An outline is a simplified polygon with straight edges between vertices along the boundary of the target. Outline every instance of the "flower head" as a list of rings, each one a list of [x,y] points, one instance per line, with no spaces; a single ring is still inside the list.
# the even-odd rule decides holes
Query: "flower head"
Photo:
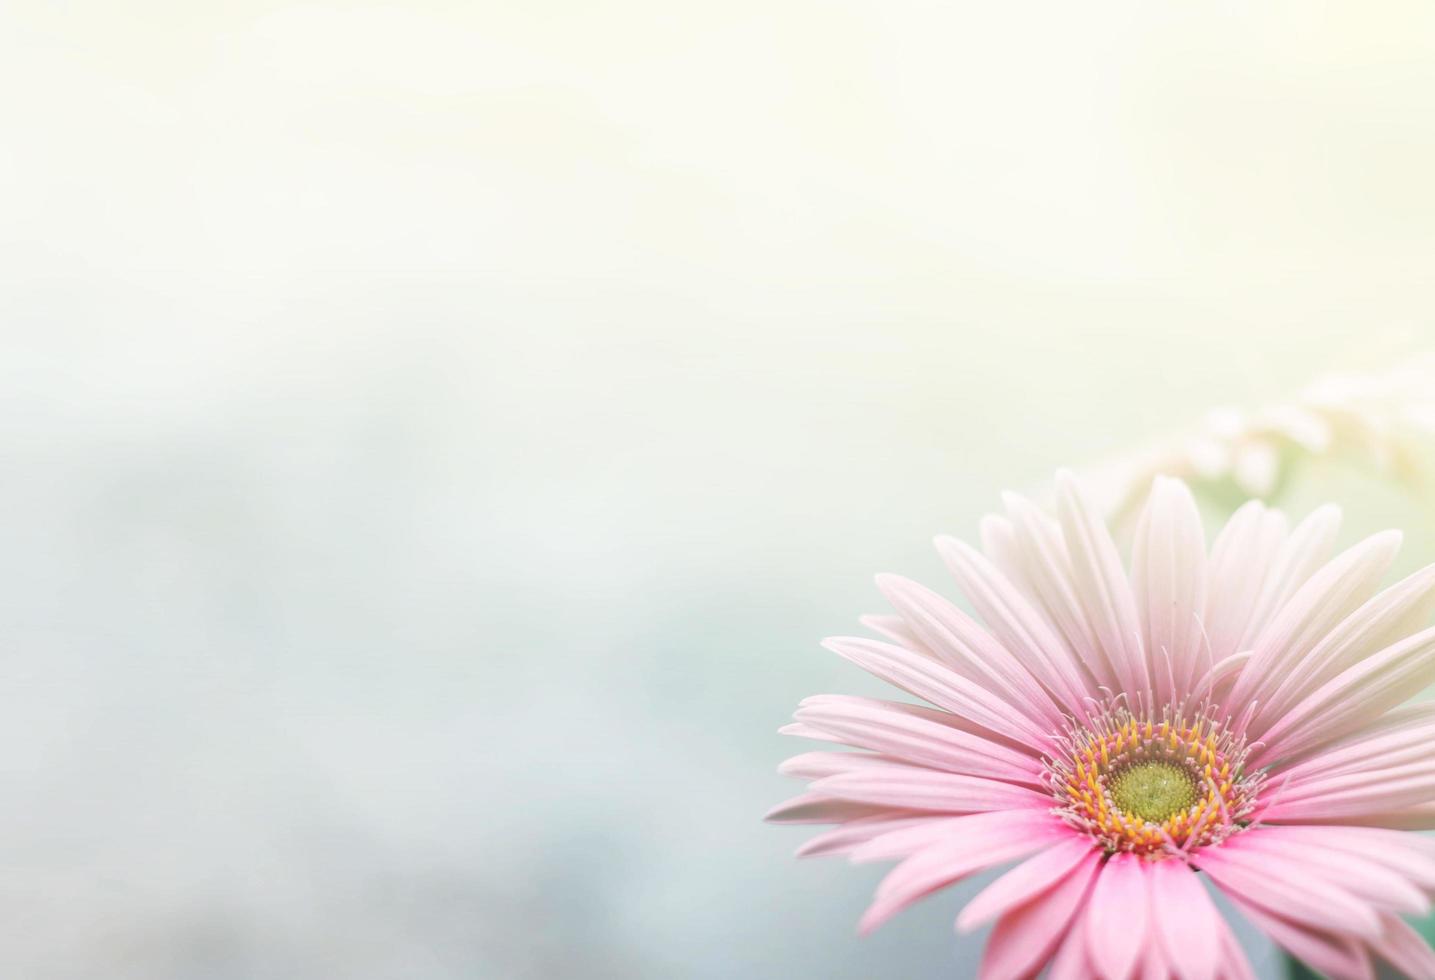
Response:
[[[1291,529],[1282,514],[1254,501],[1239,509],[1208,550],[1199,515],[1184,483],[1157,478],[1136,531],[1129,573],[1073,478],[1059,476],[1055,518],[1012,495],[1005,515],[982,522],[982,550],[942,537],[936,545],[981,622],[929,589],[892,575],[877,580],[896,613],[863,619],[886,639],[838,638],[826,642],[833,651],[931,706],[831,695],[806,699],[784,733],[844,744],[861,751],[815,751],[787,760],[782,771],[811,782],[809,791],[772,811],[773,821],[836,824],[802,846],[799,855],[844,854],[856,861],[898,859],[861,923],[867,931],[922,897],[987,868],[1020,861],[972,900],[957,919],[964,930],[995,920],[980,975],[1004,980],[1050,969],[1052,978],[1178,977],[1189,980],[1250,976],[1249,965],[1210,897],[1208,884],[1287,951],[1335,979],[1370,977],[1379,960],[1412,977],[1435,977],[1435,955],[1400,916],[1427,913],[1435,890],[1435,841],[1407,831],[1435,828],[1435,704],[1401,705],[1435,679],[1435,629],[1421,629],[1435,607],[1435,565],[1377,593],[1400,542],[1396,532],[1378,533],[1330,559],[1340,514],[1325,506]]]

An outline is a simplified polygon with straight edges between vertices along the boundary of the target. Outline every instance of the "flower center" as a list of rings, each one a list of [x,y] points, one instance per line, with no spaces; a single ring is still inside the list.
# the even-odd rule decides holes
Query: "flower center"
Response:
[[[1152,760],[1133,764],[1110,775],[1108,785],[1112,801],[1126,814],[1154,823],[1159,823],[1196,803],[1198,798],[1197,785],[1189,769],[1169,762]]]
[[[1120,707],[1110,709],[1084,726],[1074,727],[1064,738],[1067,751],[1047,761],[1048,777],[1059,815],[1075,828],[1088,832],[1109,851],[1129,851],[1155,860],[1221,841],[1245,828],[1256,801],[1263,773],[1245,773],[1246,744],[1221,722],[1200,714],[1190,717],[1167,708],[1158,717]]]

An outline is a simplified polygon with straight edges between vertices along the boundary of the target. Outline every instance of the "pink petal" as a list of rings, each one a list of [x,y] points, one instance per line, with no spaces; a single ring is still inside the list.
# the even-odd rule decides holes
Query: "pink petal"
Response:
[[[899,647],[878,641],[859,638],[832,638],[824,642],[825,647],[889,683],[929,702],[1027,746],[1038,753],[1050,750],[1054,744],[1052,735],[986,689],[946,667]]]
[[[812,790],[826,797],[893,808],[965,813],[1050,806],[1051,796],[1029,788],[995,780],[909,767],[893,767],[885,769],[864,769],[826,777],[812,784]]]
[[[1435,629],[1427,629],[1403,640],[1345,670],[1299,703],[1264,734],[1265,747],[1252,760],[1275,760],[1294,755],[1320,744],[1351,733],[1413,696],[1435,679]]]
[[[951,537],[941,536],[934,541],[937,549],[957,581],[959,587],[997,640],[1020,659],[1038,680],[1050,690],[1064,709],[1075,717],[1084,717],[1087,710],[1086,698],[1096,692],[1089,677],[1050,625],[1022,591],[982,554],[964,543]]]
[[[1324,505],[1311,513],[1286,536],[1263,582],[1260,592],[1252,609],[1245,630],[1233,649],[1248,649],[1268,626],[1280,610],[1327,560],[1340,525],[1341,513],[1334,505]],[[1212,576],[1218,574],[1218,568],[1212,567]]]
[[[898,830],[907,829],[929,823],[932,819],[930,814],[888,815],[884,814],[854,820],[809,839],[796,852],[796,856],[803,857],[838,855],[847,853],[879,836]]]
[[[850,695],[825,694],[809,696],[801,701],[800,708],[840,705],[874,707],[925,720],[972,735],[1023,755],[1031,755],[1031,750],[1023,744],[948,711],[926,705],[921,705]],[[818,735],[822,740],[831,741],[831,736]]]
[[[1146,655],[1140,645],[1141,628],[1129,581],[1124,571],[1114,542],[1104,522],[1085,499],[1074,477],[1067,471],[1057,476],[1056,508],[1071,559],[1072,584],[1089,623],[1093,625],[1100,646],[1126,692],[1131,695],[1152,690]]]
[[[1090,914],[1089,893],[1088,901],[1076,914],[1052,960],[1047,980],[1091,980],[1096,975],[1088,944],[1085,923]]]
[[[1174,968],[1168,962],[1164,951],[1160,944],[1148,942],[1144,948],[1142,957],[1136,975],[1141,980],[1167,980],[1175,974]]]
[[[1435,839],[1395,830],[1371,827],[1323,825],[1308,826],[1285,824],[1264,826],[1262,834],[1278,832],[1283,839],[1319,852],[1340,852],[1357,856],[1400,872],[1420,887],[1427,890],[1435,889]]]
[[[1025,581],[1029,591],[1085,670],[1091,674],[1095,683],[1117,691],[1122,686],[1114,668],[1101,648],[1072,582],[1071,561],[1059,526],[1033,504],[1014,494],[1005,494],[1003,498],[1011,520],[1005,525],[1010,529],[1016,555],[1022,560],[1019,579]]]
[[[778,734],[794,737],[808,738],[817,740],[830,741],[824,734],[806,725],[798,723],[791,723],[778,728]]]
[[[858,618],[859,623],[898,645],[934,659],[938,659],[932,651],[926,649],[908,624],[900,615],[866,614]]]
[[[1430,802],[1435,796],[1435,759],[1426,758],[1400,765],[1375,767],[1364,771],[1350,772],[1321,779],[1302,780],[1282,787],[1279,797],[1272,795],[1270,813],[1300,814],[1308,818],[1320,815],[1337,815],[1389,809],[1414,803]]]
[[[844,823],[850,820],[885,814],[891,811],[891,807],[871,805],[836,799],[814,792],[808,792],[783,802],[769,810],[763,819],[768,822],[802,824]]]
[[[1226,688],[1247,664],[1252,656],[1251,651],[1244,651],[1226,656],[1209,667],[1191,686],[1187,692],[1188,696],[1198,702],[1212,696],[1213,692]]]
[[[1078,865],[1092,856],[1095,843],[1087,837],[1074,835],[1053,845],[1000,877],[969,902],[958,916],[957,926],[960,931],[966,932],[1006,914],[1011,910],[1030,901],[1073,872]]]
[[[1378,828],[1405,831],[1435,830],[1435,803],[1403,806],[1397,809],[1369,811],[1345,816],[1310,818],[1311,822],[1323,825],[1336,825],[1363,828]],[[1283,826],[1293,826],[1308,818],[1298,814],[1288,814],[1279,816]]]
[[[1278,511],[1269,511],[1260,501],[1250,501],[1237,510],[1212,544],[1208,567],[1208,594],[1204,619],[1209,639],[1211,657],[1218,662],[1237,652],[1269,574],[1287,534],[1285,517]]]
[[[1224,980],[1256,980],[1244,951],[1223,917],[1218,920],[1220,930],[1219,939],[1220,977]]]
[[[891,757],[860,752],[816,751],[791,757],[778,766],[779,774],[806,780],[815,780],[842,773],[867,768],[912,768],[911,764]]]
[[[1227,894],[1319,930],[1349,931],[1373,938],[1380,932],[1378,917],[1370,905],[1312,873],[1305,863],[1270,853],[1255,853],[1242,846],[1244,835],[1237,835],[1218,847],[1202,848],[1192,859]]]
[[[1375,814],[1397,813],[1418,806],[1424,807],[1435,800],[1435,776],[1428,771],[1415,774],[1390,774],[1376,785],[1362,785],[1324,792],[1319,797],[1289,801],[1273,797],[1272,804],[1258,814],[1259,819],[1268,822],[1295,820],[1330,822],[1359,819]]]
[[[1334,847],[1313,846],[1309,837],[1288,835],[1282,827],[1268,826],[1247,835],[1242,845],[1245,852],[1254,856],[1265,856],[1302,865],[1309,876],[1327,886],[1339,887],[1375,906],[1416,915],[1426,915],[1430,910],[1429,901],[1409,877],[1380,862]]]
[[[1165,951],[1167,959],[1181,980],[1214,980],[1221,964],[1220,931],[1223,927],[1219,914],[1195,872],[1182,861],[1167,859],[1152,863],[1149,870],[1150,900],[1156,935]]]
[[[1269,725],[1263,719],[1277,719],[1298,702],[1313,693],[1324,683],[1371,654],[1418,630],[1427,623],[1435,606],[1435,565],[1431,565],[1379,593],[1349,615],[1319,640],[1310,652],[1299,660],[1299,668],[1277,678],[1275,689],[1265,697],[1257,716],[1256,732]]]
[[[1027,595],[1034,594],[1034,589],[1026,573],[1026,558],[1017,537],[1015,526],[1011,520],[996,514],[987,514],[979,521],[979,537],[982,550],[990,561],[1014,585]]]
[[[1085,919],[1087,953],[1098,972],[1110,980],[1125,980],[1132,975],[1142,956],[1148,942],[1149,894],[1146,863],[1137,856],[1127,853],[1117,853],[1109,859],[1097,878]]]
[[[1032,852],[1070,835],[1070,828],[1044,808],[1029,808],[1020,810],[998,811],[950,816],[934,816],[924,825],[890,832],[874,838],[852,852],[852,860],[857,863],[907,857],[933,845],[948,842],[1030,840]]]
[[[1420,934],[1396,916],[1385,916],[1383,920],[1384,929],[1379,939],[1370,944],[1374,952],[1411,980],[1435,980],[1435,954]]]
[[[1079,863],[1049,889],[1003,915],[991,933],[979,969],[979,980],[1007,980],[1011,978],[1031,976],[1040,970],[1051,956],[1088,893],[1100,864],[1101,857],[1098,851],[1088,850]]]
[[[1200,616],[1206,604],[1207,579],[1205,538],[1198,510],[1189,490],[1180,481],[1158,476],[1140,522],[1133,547],[1131,579],[1143,627],[1143,633],[1159,703],[1166,703],[1187,692],[1208,666]],[[1163,657],[1169,660],[1172,683],[1166,670],[1158,669]]]
[[[894,575],[878,575],[878,588],[909,624],[924,645],[955,670],[1020,708],[1044,729],[1060,729],[1064,718],[1054,702],[1029,671],[1008,651],[999,644],[972,619],[943,597],[913,581]]]
[[[795,716],[799,722],[847,744],[907,760],[916,764],[951,772],[1005,779],[1038,785],[1045,768],[1039,759],[937,721],[885,703],[862,700],[837,701],[827,698],[804,703]]]
[[[1285,605],[1267,627],[1255,638],[1253,658],[1238,680],[1231,696],[1232,704],[1266,703],[1296,664],[1342,621],[1370,596],[1390,565],[1400,545],[1399,532],[1387,531],[1368,538],[1339,555],[1315,573]],[[1259,735],[1264,726],[1251,729],[1251,735]]]
[[[1333,743],[1295,763],[1275,767],[1288,791],[1307,782],[1416,760],[1429,756],[1428,747],[1435,738],[1435,703],[1426,702],[1411,705],[1392,711],[1371,725]]]
[[[914,853],[890,872],[879,885],[873,902],[859,923],[859,931],[866,934],[912,903],[977,871],[1023,857],[1048,845],[1052,837],[1034,832],[1020,820],[1003,819],[985,822],[980,826],[967,825],[958,829],[957,835],[946,834],[938,841]],[[1008,815],[987,814],[981,816],[1004,817]]]
[[[1349,935],[1310,929],[1271,912],[1262,906],[1245,901],[1239,896],[1230,894],[1231,901],[1242,913],[1279,945],[1296,958],[1320,973],[1343,980],[1373,980],[1374,975],[1368,954],[1357,940]]]

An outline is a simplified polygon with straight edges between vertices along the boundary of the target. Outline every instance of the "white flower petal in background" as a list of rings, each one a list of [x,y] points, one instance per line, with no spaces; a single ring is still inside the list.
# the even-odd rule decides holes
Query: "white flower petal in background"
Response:
[[[1292,401],[1245,412],[1230,408],[1213,409],[1193,430],[1157,442],[1153,447],[1094,466],[1089,476],[1114,521],[1124,526],[1134,518],[1135,506],[1158,474],[1183,478],[1207,501],[1221,506],[1249,497],[1270,500],[1278,498],[1301,466],[1318,458],[1353,467],[1417,493],[1427,489],[1435,462],[1435,353],[1417,355],[1393,370],[1368,374],[1333,374],[1316,379]]]

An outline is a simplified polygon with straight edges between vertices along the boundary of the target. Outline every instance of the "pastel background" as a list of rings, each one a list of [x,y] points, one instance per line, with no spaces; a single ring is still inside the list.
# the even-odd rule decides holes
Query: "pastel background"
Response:
[[[816,646],[879,605],[870,574],[889,570],[943,583],[932,534],[971,535],[1002,489],[1039,487],[1058,465],[1086,466],[1198,421],[1214,405],[1278,402],[1326,371],[1384,370],[1435,344],[1435,9],[1428,4],[649,2],[180,3],[17,0],[0,12],[0,455],[0,974],[123,980],[972,977],[982,938],[952,935],[961,889],[935,898],[863,941],[852,930],[881,869],[791,860],[802,832],[758,823],[791,788],[773,770],[794,745],[774,734],[802,695],[877,688]],[[1383,525],[1408,528],[1401,570],[1435,560],[1430,501],[1345,462],[1315,461],[1285,501],[1298,512],[1329,496],[1346,505],[1346,540]],[[1245,934],[1264,977],[1284,969],[1271,949]]]

